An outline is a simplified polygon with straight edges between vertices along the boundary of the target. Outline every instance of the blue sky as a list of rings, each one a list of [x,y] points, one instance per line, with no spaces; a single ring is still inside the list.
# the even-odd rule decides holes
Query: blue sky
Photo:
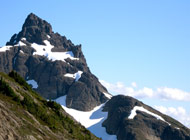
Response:
[[[165,88],[178,89],[180,90],[175,92],[181,96],[181,90],[184,93],[184,99],[187,97],[185,93],[190,94],[190,0],[161,0],[157,1],[153,0],[108,0],[98,0],[94,1],[84,0],[70,0],[52,1],[48,0],[44,1],[30,0],[25,1],[23,0],[15,1],[7,0],[0,2],[0,10],[1,16],[0,29],[1,33],[0,38],[0,46],[4,45],[14,33],[18,33],[21,29],[23,23],[27,15],[32,12],[51,23],[54,31],[64,35],[75,44],[82,44],[82,48],[88,64],[92,72],[100,79],[105,81],[113,86],[121,82],[122,88],[107,88],[116,95],[123,88],[131,87],[132,82],[136,83],[138,87],[133,87],[136,92],[133,94],[140,93],[145,86],[153,90],[153,94],[157,94],[160,87],[163,93],[160,97],[169,92]],[[190,118],[190,109],[189,101],[177,101],[173,97],[165,99],[159,98],[147,98],[150,96],[146,96],[140,99],[151,105],[163,105],[168,107],[172,106],[176,107],[181,106],[185,108],[189,114],[188,115]],[[170,93],[168,96],[172,96]]]

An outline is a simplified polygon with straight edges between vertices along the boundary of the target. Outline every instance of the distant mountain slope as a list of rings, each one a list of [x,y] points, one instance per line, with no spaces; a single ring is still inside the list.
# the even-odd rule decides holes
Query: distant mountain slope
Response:
[[[154,109],[131,97],[120,95],[112,97],[104,106],[104,111],[108,112],[108,118],[103,122],[103,126],[107,128],[106,129],[109,134],[116,135],[118,140],[125,140],[123,139],[132,140],[190,140],[190,130],[180,123],[172,118],[166,115],[165,115]]]
[[[99,81],[96,76],[91,73],[88,67],[84,56],[81,49],[81,45],[74,45],[69,39],[68,41],[66,37],[52,31],[52,28],[50,24],[44,20],[31,13],[26,19],[21,31],[17,34],[14,34],[4,47],[0,48],[0,71],[7,73],[13,70],[17,71],[25,80],[33,80],[37,86],[33,88],[44,97],[47,99],[55,99],[61,96],[67,95],[67,100],[66,102],[67,106],[73,108],[84,111],[88,111],[92,109],[96,106],[102,104],[108,100],[104,93],[108,93],[106,89]]]
[[[71,118],[61,107],[61,106],[51,101],[47,101],[41,97],[35,92],[31,89],[29,85],[17,74],[12,72],[9,77],[5,73],[0,73],[0,139],[3,140],[17,140],[15,139],[22,140],[75,140],[90,140],[88,139],[95,140],[99,139],[93,135],[87,130],[82,126]]]

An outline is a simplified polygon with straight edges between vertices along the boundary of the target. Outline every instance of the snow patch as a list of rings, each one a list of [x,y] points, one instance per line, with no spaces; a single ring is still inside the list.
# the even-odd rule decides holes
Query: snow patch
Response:
[[[20,40],[25,41],[26,41],[26,38],[23,38]]]
[[[24,53],[21,49],[19,52],[23,54],[24,54]]]
[[[144,112],[155,117],[159,120],[163,120],[161,121],[168,123],[170,125],[169,123],[165,121],[162,117],[156,114],[149,111],[143,107],[137,106],[136,105],[133,109],[132,111],[131,109],[131,113],[128,117],[128,119],[135,119],[133,118],[137,115],[136,111],[138,111],[136,110]]]
[[[105,92],[102,93],[109,99],[113,98],[111,97],[113,96]]]
[[[50,37],[51,36],[47,35],[48,39],[50,39]]]
[[[7,46],[3,46],[0,48],[0,52],[4,52],[8,50],[10,50],[11,47],[14,47],[9,45]]]
[[[175,129],[180,130],[180,128],[176,127],[175,128]]]
[[[20,41],[19,40],[18,44],[14,45],[15,46],[26,46],[26,44]]]
[[[34,80],[28,80],[27,83],[33,86],[31,87],[33,88],[38,88],[38,85],[36,81]]]
[[[26,44],[20,41],[19,40],[19,45],[22,46],[26,46]]]
[[[71,66],[73,66],[68,62],[66,63]]]
[[[63,76],[68,77],[75,79],[75,81],[78,81],[80,78],[83,72],[81,71],[79,71],[73,74],[68,73]]]
[[[35,49],[37,51],[33,53],[33,55],[37,55],[46,56],[48,59],[53,61],[60,60],[65,62],[65,59],[70,58],[72,60],[79,60],[79,58],[74,58],[74,56],[72,52],[73,51],[63,52],[51,52],[51,49],[55,47],[54,46],[50,44],[50,42],[46,40],[44,40],[45,45],[41,45],[34,43],[31,44],[31,47]]]
[[[4,46],[0,47],[0,52],[5,52],[9,50],[10,50],[11,47],[14,47],[10,45],[6,45],[8,46]],[[14,46],[26,46],[26,44],[20,41],[15,45]],[[15,39],[13,43],[15,44],[16,42],[16,41]],[[20,39],[22,40],[26,39],[24,38]],[[15,38],[16,38],[16,37],[15,36]]]
[[[108,112],[102,112],[102,111],[104,104],[100,104],[102,105],[96,107],[92,110],[87,112],[76,110],[71,108],[67,108],[66,105],[66,95],[61,97],[60,97],[55,100],[57,103],[61,104],[63,108],[66,112],[72,116],[73,116],[73,118],[79,122],[94,134],[98,137],[100,137],[104,140],[117,140],[116,135],[110,135],[106,133],[106,131],[105,127],[102,127],[102,124],[105,119],[107,119]]]

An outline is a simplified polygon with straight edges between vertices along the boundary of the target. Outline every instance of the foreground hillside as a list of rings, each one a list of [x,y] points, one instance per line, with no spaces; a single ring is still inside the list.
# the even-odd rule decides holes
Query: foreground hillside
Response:
[[[5,139],[10,140],[20,139],[23,140],[85,140],[83,139],[90,140],[88,139],[96,140],[98,139],[82,126],[73,120],[61,107],[61,106],[52,101],[47,101],[45,100],[31,89],[29,85],[15,72],[12,72],[7,75],[3,73],[0,73],[0,139],[5,140]]]

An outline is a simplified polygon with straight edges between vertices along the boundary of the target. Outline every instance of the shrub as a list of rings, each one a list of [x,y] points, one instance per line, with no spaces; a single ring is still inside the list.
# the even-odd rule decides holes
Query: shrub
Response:
[[[27,89],[31,91],[31,88],[28,84],[17,72],[13,71],[12,70],[9,74],[9,77],[13,78],[16,82],[23,86]]]
[[[47,106],[55,110],[60,110],[61,108],[61,106],[54,101],[50,101],[52,100],[48,101],[47,102]]]
[[[2,77],[1,76],[0,83],[0,92],[7,96],[14,98],[12,99],[18,102],[20,101],[19,97],[18,97],[9,85],[4,81]]]

